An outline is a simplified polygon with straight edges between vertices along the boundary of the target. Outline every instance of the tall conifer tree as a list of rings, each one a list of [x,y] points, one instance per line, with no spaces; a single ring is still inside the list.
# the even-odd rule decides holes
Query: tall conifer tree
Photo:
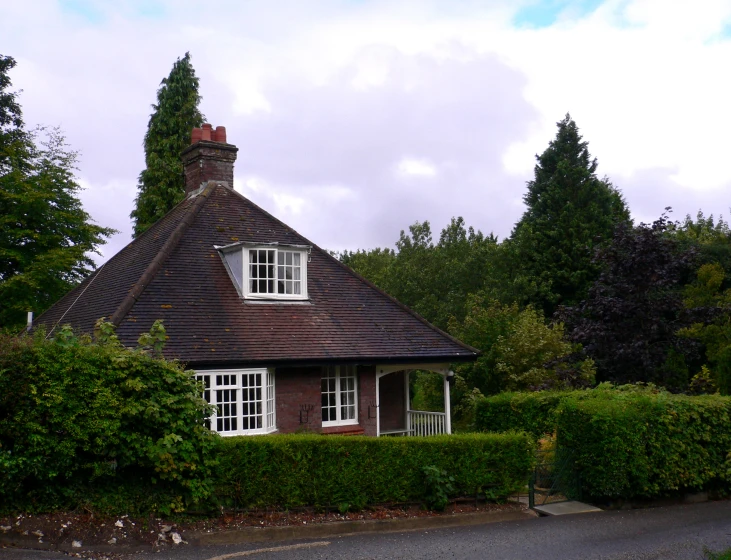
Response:
[[[527,182],[528,192],[523,196],[527,209],[513,230],[510,241],[515,259],[516,283],[522,284],[526,300],[540,306],[549,316],[560,304],[570,304],[582,299],[598,274],[597,266],[592,263],[594,248],[611,239],[616,224],[630,221],[629,211],[619,191],[606,179],[598,179],[596,175],[597,161],[590,155],[587,142],[583,141],[575,123],[568,114],[558,124],[557,136],[537,159],[534,180]]]
[[[146,168],[140,173],[135,207],[130,216],[134,222],[134,237],[138,236],[169,211],[184,198],[185,190],[184,171],[180,156],[184,148],[189,145],[192,128],[201,126],[204,118],[199,109],[201,98],[198,91],[199,83],[190,59],[190,55],[187,51],[185,56],[175,62],[169,76],[163,79],[157,93],[157,104],[152,105],[154,111],[151,115],[144,141]]]

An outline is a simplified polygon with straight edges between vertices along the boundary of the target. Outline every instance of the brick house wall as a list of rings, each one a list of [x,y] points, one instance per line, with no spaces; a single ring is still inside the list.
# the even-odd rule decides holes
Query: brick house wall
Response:
[[[404,371],[399,371],[381,377],[379,386],[380,400],[380,431],[397,430],[405,429],[405,412]]]
[[[330,427],[323,429],[321,407],[321,384],[322,368],[314,366],[310,367],[277,368],[275,374],[276,396],[276,416],[277,428],[280,433],[291,433],[301,431],[311,431],[325,433],[359,433],[372,436],[376,436],[375,379],[375,366],[359,366],[357,370],[358,374],[358,425]],[[302,405],[313,407],[308,413],[303,412],[301,417],[300,413]]]
[[[376,370],[375,366],[358,366],[358,372],[359,394],[359,425],[364,429],[364,435],[372,436],[376,436],[377,426],[376,416],[378,412],[376,405]]]
[[[277,368],[275,374],[276,419],[278,431],[282,433],[290,433],[300,431],[313,431],[320,432],[322,428],[321,401],[321,367],[307,367],[305,368]],[[302,417],[303,422],[300,424],[300,414],[301,406],[312,406],[312,410],[307,414],[303,412]]]

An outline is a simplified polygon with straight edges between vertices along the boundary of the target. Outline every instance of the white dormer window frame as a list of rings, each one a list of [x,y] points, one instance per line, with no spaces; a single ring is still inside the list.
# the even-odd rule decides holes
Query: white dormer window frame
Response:
[[[296,247],[278,246],[265,246],[243,247],[243,282],[242,291],[244,299],[279,300],[308,300],[307,281],[307,273],[308,251]]]
[[[308,293],[307,266],[310,260],[311,246],[301,245],[288,245],[276,243],[264,243],[239,242],[226,246],[213,246],[219,252],[225,266],[241,297],[253,301],[305,301],[309,299]]]

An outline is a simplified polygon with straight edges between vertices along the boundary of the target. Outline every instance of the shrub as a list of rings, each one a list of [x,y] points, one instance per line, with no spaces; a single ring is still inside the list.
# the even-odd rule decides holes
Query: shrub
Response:
[[[537,438],[555,431],[555,423],[554,412],[563,398],[575,392],[569,391],[544,391],[527,393],[504,393],[479,399],[475,403],[475,430],[483,432],[504,432],[510,430],[524,431]]]
[[[595,498],[651,498],[664,496],[685,490],[721,489],[728,492],[731,440],[731,398],[716,396],[683,396],[650,390],[594,390],[585,395],[565,396],[556,411],[558,446],[573,449],[577,469],[581,472],[583,495]]]
[[[425,478],[425,502],[428,508],[437,511],[444,511],[449,502],[449,496],[454,494],[454,478],[448,475],[446,471],[433,466],[426,466],[422,468]]]
[[[347,436],[295,435],[221,438],[219,452],[220,462],[217,468],[217,493],[226,505],[247,508],[312,506],[344,509],[360,508],[368,504],[424,501],[432,482],[425,478],[424,466],[440,475],[453,486],[440,485],[442,490],[452,495],[470,495],[483,494],[492,499],[502,499],[525,486],[534,463],[535,443],[525,434],[510,433],[506,434],[473,434],[429,437],[377,438]]]
[[[537,438],[554,433],[556,429],[556,419],[554,415],[561,402],[566,398],[581,399],[602,398],[611,400],[613,395],[640,394],[653,395],[667,391],[652,384],[623,385],[617,386],[610,383],[602,383],[592,389],[556,391],[520,392],[507,392],[492,396],[477,398],[475,404],[475,430],[483,432],[525,431]]]
[[[93,342],[87,337],[78,338],[67,328],[60,329],[54,340],[45,340],[41,332],[33,338],[0,337],[0,505],[0,511],[47,511],[85,507],[107,512],[168,511],[182,510],[187,504],[206,499],[210,494],[210,453],[216,438],[202,423],[209,409],[201,398],[198,383],[179,364],[156,358],[147,352],[122,348],[107,325],[100,325],[101,341]],[[164,337],[164,331],[158,324],[142,341],[156,348]]]

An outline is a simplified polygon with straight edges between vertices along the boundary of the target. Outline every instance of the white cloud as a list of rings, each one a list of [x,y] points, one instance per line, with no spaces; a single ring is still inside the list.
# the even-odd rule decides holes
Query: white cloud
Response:
[[[609,0],[588,16],[568,8],[554,25],[542,28],[516,27],[510,23],[518,9],[535,1],[450,2],[398,0],[356,2],[283,0],[279,2],[223,0],[205,12],[192,0],[165,0],[154,17],[135,15],[136,10],[94,0],[98,18],[62,10],[58,1],[36,0],[33,10],[14,2],[0,4],[0,29],[5,53],[18,58],[12,77],[28,124],[62,125],[72,146],[82,152],[81,175],[89,188],[82,196],[87,209],[99,223],[124,230],[105,251],[130,238],[129,215],[136,192],[136,179],[144,164],[141,144],[157,88],[176,58],[190,50],[201,83],[202,109],[212,124],[227,126],[229,139],[240,147],[236,188],[321,245],[332,248],[392,245],[400,231],[416,220],[430,220],[435,231],[460,214],[470,225],[505,236],[523,212],[519,202],[535,163],[534,154],[542,152],[555,134],[555,124],[569,110],[600,162],[599,174],[608,174],[625,193],[637,216],[657,215],[668,203],[681,215],[702,208],[708,213],[727,212],[728,167],[726,133],[731,127],[731,78],[726,70],[731,54],[731,40],[724,33],[731,21],[731,0],[699,0],[689,3],[654,0]]]
[[[432,163],[425,159],[409,158],[404,158],[397,164],[397,173],[402,176],[432,177],[436,175],[437,171],[436,167]]]

